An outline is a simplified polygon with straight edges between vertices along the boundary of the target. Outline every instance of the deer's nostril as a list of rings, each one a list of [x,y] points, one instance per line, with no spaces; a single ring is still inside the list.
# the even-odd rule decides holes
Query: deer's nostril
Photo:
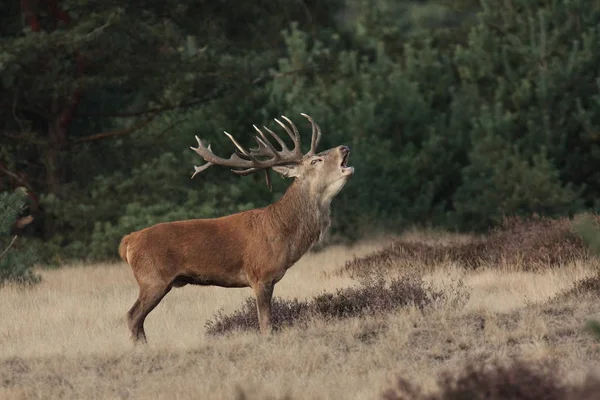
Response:
[[[340,149],[343,153],[347,153],[350,152],[350,148],[348,146],[342,145],[341,147],[340,145]]]

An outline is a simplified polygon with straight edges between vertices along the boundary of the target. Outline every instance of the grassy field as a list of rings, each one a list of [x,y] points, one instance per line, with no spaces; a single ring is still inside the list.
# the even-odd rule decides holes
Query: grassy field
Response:
[[[559,267],[527,269],[517,263],[469,268],[449,259],[433,265],[412,262],[374,272],[391,277],[408,269],[423,276],[423,280],[447,296],[422,310],[407,306],[386,314],[374,314],[336,320],[317,318],[279,331],[267,339],[254,332],[236,332],[220,336],[206,335],[205,323],[221,308],[226,315],[239,308],[251,293],[249,289],[186,287],[172,291],[145,321],[149,346],[135,348],[129,340],[124,315],[136,298],[137,288],[128,266],[123,263],[81,266],[41,271],[43,282],[30,290],[7,286],[0,290],[0,399],[64,398],[107,399],[232,399],[242,390],[248,398],[342,399],[375,399],[395,384],[399,375],[432,391],[441,372],[459,370],[465,363],[498,359],[553,360],[566,381],[582,381],[589,372],[600,367],[600,348],[582,326],[588,318],[600,318],[599,294],[583,290],[569,293],[576,282],[597,274],[598,264],[589,260],[572,260]],[[343,267],[345,262],[385,247],[384,241],[347,247],[332,247],[303,257],[276,287],[275,296],[284,299],[309,299],[323,292],[360,284]],[[416,233],[408,233],[404,242],[445,246],[469,243],[470,237]]]

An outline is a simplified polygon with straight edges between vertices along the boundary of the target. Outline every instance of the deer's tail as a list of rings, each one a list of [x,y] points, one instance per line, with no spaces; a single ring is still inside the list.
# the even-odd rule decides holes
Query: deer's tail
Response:
[[[121,259],[128,263],[127,254],[127,250],[129,238],[129,235],[127,235],[122,238],[118,250]]]

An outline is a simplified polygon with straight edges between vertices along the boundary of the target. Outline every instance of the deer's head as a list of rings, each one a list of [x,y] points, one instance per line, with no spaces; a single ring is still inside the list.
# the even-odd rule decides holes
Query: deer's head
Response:
[[[246,175],[260,171],[265,171],[267,186],[271,189],[269,168],[285,177],[294,179],[304,185],[313,195],[318,196],[323,200],[330,201],[343,187],[348,179],[354,172],[354,168],[347,165],[350,152],[349,147],[342,145],[319,153],[315,153],[321,137],[321,130],[309,115],[301,114],[311,122],[312,130],[311,148],[306,154],[302,154],[299,132],[293,122],[283,115],[282,117],[290,126],[288,127],[278,119],[274,120],[283,128],[294,143],[294,147],[290,150],[282,139],[267,127],[262,128],[275,140],[281,149],[279,151],[263,131],[254,125],[257,134],[255,139],[259,147],[247,150],[238,143],[229,133],[225,133],[235,146],[236,150],[228,160],[217,156],[212,151],[210,145],[206,146],[197,136],[198,148],[191,148],[207,162],[203,166],[196,167],[192,178],[212,165],[220,165],[230,167],[235,174]]]

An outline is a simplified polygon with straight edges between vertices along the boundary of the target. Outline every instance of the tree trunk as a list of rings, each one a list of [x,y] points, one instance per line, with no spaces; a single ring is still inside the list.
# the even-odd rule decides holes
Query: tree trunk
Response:
[[[45,194],[60,194],[61,185],[64,181],[65,168],[63,157],[63,152],[67,144],[68,138],[68,133],[65,125],[62,120],[62,115],[63,111],[60,106],[60,102],[55,99],[52,103],[51,109],[53,118],[47,124],[47,140],[44,144],[44,148],[41,149],[42,155],[42,159],[45,169]],[[54,217],[50,214],[46,214],[44,220],[44,234],[45,238],[50,238],[54,234],[55,224]]]

